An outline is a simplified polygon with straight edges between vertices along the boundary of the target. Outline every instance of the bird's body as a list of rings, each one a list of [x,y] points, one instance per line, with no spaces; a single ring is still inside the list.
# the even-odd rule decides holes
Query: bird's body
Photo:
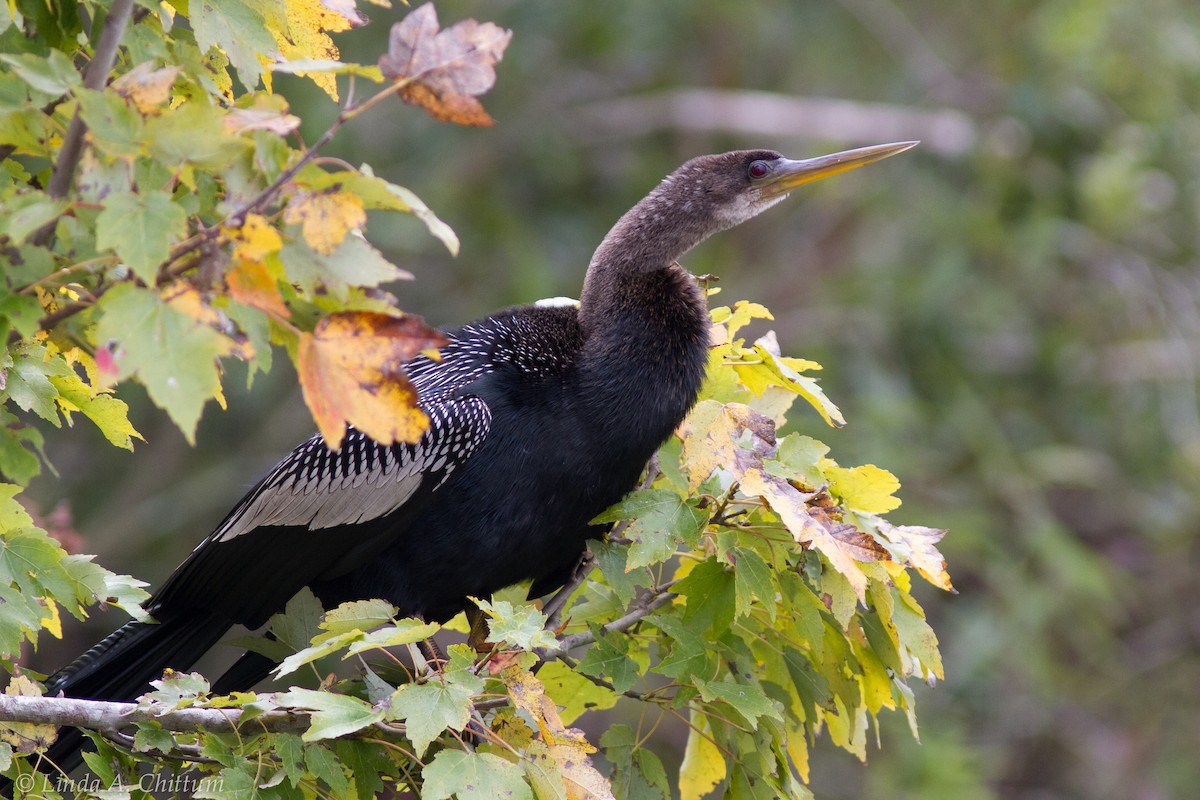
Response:
[[[336,452],[316,436],[294,450],[251,491],[155,594],[148,608],[161,625],[129,624],[47,682],[52,693],[117,700],[131,699],[167,666],[185,670],[235,623],[257,628],[306,585],[328,607],[347,600],[384,598],[405,614],[441,622],[469,606],[468,596],[482,596],[529,578],[536,596],[565,583],[589,540],[606,532],[589,521],[633,488],[646,462],[675,429],[697,397],[707,364],[709,337],[705,297],[675,259],[712,233],[739,223],[780,200],[793,186],[885,157],[910,146],[887,145],[809,161],[789,161],[770,151],[743,151],[695,159],[679,169],[616,224],[590,262],[580,306],[516,307],[450,332],[440,360],[417,357],[407,368],[432,425],[419,444],[380,446],[352,428]],[[266,671],[262,660],[218,685],[224,690],[245,689]]]

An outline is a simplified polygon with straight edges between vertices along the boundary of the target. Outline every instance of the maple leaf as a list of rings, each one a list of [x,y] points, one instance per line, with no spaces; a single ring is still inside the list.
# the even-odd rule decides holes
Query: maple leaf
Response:
[[[504,670],[501,676],[514,706],[528,714],[539,727],[541,741],[529,744],[524,755],[535,763],[541,762],[545,766],[553,765],[562,781],[567,800],[602,800],[614,797],[608,783],[592,764],[588,755],[597,749],[589,743],[581,730],[566,727],[562,721],[555,702],[548,696],[542,682],[530,672],[515,667]]]
[[[168,100],[176,77],[182,69],[178,66],[169,66],[154,70],[153,62],[148,61],[138,65],[112,83],[112,88],[135,107],[142,115],[147,116],[161,113]]]
[[[833,568],[843,574],[861,600],[865,598],[867,577],[857,563],[890,559],[888,552],[867,534],[834,520],[822,507],[809,507],[808,502],[816,497],[815,493],[802,492],[786,479],[767,471],[763,461],[776,455],[774,422],[747,406],[736,403],[722,404],[712,401],[703,401],[683,424],[689,434],[685,440],[684,449],[693,489],[717,470],[726,470],[745,494],[761,496],[768,506],[778,514],[796,542],[816,549],[826,557]]]
[[[247,215],[239,228],[225,228],[223,232],[233,244],[233,256],[235,260],[261,261],[270,254],[279,252],[283,243],[279,233],[262,215],[252,213]]]
[[[357,194],[343,190],[334,190],[314,194],[303,191],[294,196],[286,208],[284,218],[288,224],[300,223],[303,237],[312,249],[322,255],[329,255],[340,245],[350,230],[359,228],[367,222],[363,201]]]
[[[391,29],[388,53],[379,59],[379,65],[385,77],[397,81],[409,81],[399,94],[405,102],[419,107],[438,120],[473,126],[490,126],[495,123],[476,98],[490,89],[495,81],[494,65],[500,60],[511,38],[511,32],[491,23],[465,19],[441,31],[433,4],[426,4],[413,11]]]
[[[935,545],[946,535],[946,530],[920,526],[895,526],[883,519],[876,519],[875,524],[881,534],[892,546],[897,556],[916,569],[929,582],[947,591],[955,592],[947,568],[947,562]]]
[[[366,19],[355,7],[354,3],[347,0],[340,2],[323,2],[319,0],[290,0],[286,6],[286,16],[281,15],[282,19],[272,19],[267,28],[277,44],[281,55],[285,61],[306,60],[338,60],[339,52],[328,33],[343,31],[366,24]],[[338,100],[335,74],[300,71],[300,75],[310,78],[334,100]]]
[[[6,722],[0,724],[0,741],[12,746],[18,753],[32,754],[36,749],[48,747],[57,737],[57,728],[53,725],[29,723]],[[43,695],[42,687],[21,673],[14,675],[5,691],[9,696],[39,697]]]
[[[276,279],[265,264],[260,261],[240,259],[226,273],[225,278],[231,296],[238,302],[284,318],[290,317],[290,311],[286,305]]]
[[[417,392],[404,374],[403,363],[420,352],[442,346],[448,340],[414,316],[396,317],[374,312],[338,312],[323,318],[311,334],[301,333],[296,358],[296,366],[305,400],[328,446],[337,449],[344,435],[346,422],[352,424],[383,446],[397,441],[416,442],[428,427],[428,418],[417,406]]]

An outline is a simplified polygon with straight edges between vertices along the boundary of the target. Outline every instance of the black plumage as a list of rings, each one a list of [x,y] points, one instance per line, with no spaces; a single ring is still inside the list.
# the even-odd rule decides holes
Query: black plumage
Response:
[[[328,450],[318,436],[299,446],[260,481],[161,587],[147,607],[161,624],[129,623],[47,682],[51,694],[120,700],[132,699],[167,666],[185,670],[237,623],[258,628],[305,585],[328,607],[347,600],[384,597],[406,614],[442,622],[467,607],[467,596],[485,596],[515,582],[532,578],[534,596],[565,583],[589,539],[602,537],[607,529],[588,522],[634,486],[647,460],[675,429],[697,397],[707,364],[709,326],[704,296],[676,259],[713,233],[738,224],[777,202],[799,184],[884,158],[913,144],[872,147],[804,161],[790,161],[771,151],[740,151],[690,160],[623,216],[601,243],[590,264],[579,306],[513,308],[450,332],[439,362],[418,356],[406,367],[433,424],[417,445],[380,446],[352,429],[338,451]],[[272,664],[251,655],[216,685],[224,691],[249,688]],[[61,763],[71,758],[66,740],[50,753]]]

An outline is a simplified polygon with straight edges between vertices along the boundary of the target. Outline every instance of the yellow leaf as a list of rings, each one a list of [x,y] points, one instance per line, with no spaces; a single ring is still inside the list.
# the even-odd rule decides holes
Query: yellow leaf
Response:
[[[893,496],[900,487],[900,482],[893,474],[872,464],[851,468],[843,468],[824,458],[821,468],[834,494],[841,498],[846,508],[873,514],[885,513],[893,510],[901,505],[901,500]]]
[[[162,112],[170,99],[171,90],[181,67],[171,66],[153,69],[153,62],[148,61],[141,63],[112,83],[112,88],[133,105],[144,116],[156,115]]]
[[[736,302],[726,323],[729,339],[733,339],[738,331],[753,319],[765,319],[774,320],[773,316],[768,309],[760,304],[743,301]]]
[[[10,745],[19,753],[30,754],[39,748],[44,748],[53,743],[57,736],[57,729],[54,725],[11,722],[0,722],[0,740]],[[12,678],[4,693],[10,696],[39,697],[43,694],[42,687],[24,675],[17,672]]]
[[[314,194],[302,192],[294,196],[285,210],[284,220],[290,224],[302,224],[302,236],[312,249],[323,255],[329,255],[340,245],[349,231],[363,226],[367,219],[362,199],[356,194],[342,190]]]
[[[336,449],[342,440],[348,422],[384,446],[398,441],[417,442],[428,427],[428,418],[417,406],[416,391],[405,377],[402,364],[421,351],[444,344],[445,338],[415,317],[394,317],[374,312],[338,312],[322,319],[311,334],[301,334],[296,357],[297,370],[305,400],[328,446]]]
[[[693,710],[690,716],[691,726],[680,768],[679,784],[681,800],[698,800],[710,792],[726,777],[726,764],[722,753],[711,740],[711,735],[706,717]]]
[[[269,255],[280,251],[283,243],[279,232],[260,214],[248,214],[240,228],[232,229],[225,229],[225,233],[233,243],[233,256],[235,260],[261,261]]]
[[[42,628],[56,638],[61,639],[62,635],[61,619],[58,605],[51,597],[40,598],[46,607],[46,612],[42,619]]]
[[[268,22],[268,28],[279,47],[280,53],[285,60],[339,60],[339,52],[328,33],[344,31],[362,24],[366,21],[351,2],[323,2],[319,0],[288,0],[286,16]],[[310,78],[334,100],[338,100],[336,76],[328,73],[313,72],[300,74]]]

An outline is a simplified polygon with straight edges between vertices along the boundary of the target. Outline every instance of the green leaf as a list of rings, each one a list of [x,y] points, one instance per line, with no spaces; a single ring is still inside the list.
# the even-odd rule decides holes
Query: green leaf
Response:
[[[408,212],[413,214],[424,223],[428,231],[436,238],[440,240],[451,254],[456,256],[460,248],[460,243],[456,234],[448,225],[438,218],[418,196],[409,189],[394,184],[388,183],[388,190],[406,206]],[[373,176],[371,169],[366,164],[359,168],[366,175]]]
[[[714,638],[723,634],[733,620],[736,604],[735,579],[724,567],[712,557],[699,564],[674,587],[674,591],[685,596],[687,600],[683,616],[684,621],[698,630],[707,632]]]
[[[310,726],[301,737],[306,742],[343,736],[383,720],[384,712],[355,697],[299,688],[293,688],[277,697],[277,701],[282,705],[293,708],[311,709],[313,713]]]
[[[278,640],[296,651],[306,648],[320,632],[320,624],[324,610],[320,602],[307,586],[289,600],[283,613],[273,615],[269,621],[270,629]]]
[[[108,291],[97,304],[102,315],[95,329],[95,338],[99,347],[119,344],[115,356],[119,379],[135,374],[146,387],[151,399],[168,413],[190,443],[194,442],[195,429],[205,400],[221,395],[220,375],[217,360],[231,351],[232,343],[228,338],[167,305],[153,292],[124,283]]]
[[[625,519],[633,520],[623,535],[634,541],[627,556],[626,571],[663,561],[672,556],[681,541],[693,546],[708,519],[708,514],[689,505],[675,492],[666,489],[647,489],[634,492],[596,518],[594,522],[612,522]]]
[[[128,420],[128,406],[124,401],[88,386],[77,374],[72,371],[66,374],[50,376],[50,381],[58,392],[58,401],[69,421],[71,410],[78,410],[92,421],[112,445],[133,451],[133,438],[144,439]]]
[[[24,486],[41,472],[41,464],[36,453],[30,450],[27,445],[40,449],[42,440],[40,432],[33,428],[23,427],[0,426],[0,475]]]
[[[615,795],[626,800],[653,800],[670,798],[671,794],[667,776],[660,760],[650,751],[640,747],[633,730],[628,725],[614,725],[601,736],[600,745],[606,757],[613,765],[612,787]]]
[[[422,756],[430,743],[448,729],[460,732],[470,719],[472,694],[470,688],[455,683],[435,681],[423,685],[409,684],[399,687],[393,695],[387,713],[388,720],[404,720],[407,736],[412,742],[418,757]]]
[[[140,622],[150,622],[151,618],[141,605],[151,597],[144,589],[147,584],[128,575],[116,574],[93,562],[94,555],[67,555],[61,560],[61,565],[72,583],[75,596],[84,603],[98,602],[114,604]]]
[[[63,95],[73,87],[81,84],[81,79],[70,58],[60,50],[50,49],[48,56],[41,56],[30,53],[25,53],[18,55],[0,55],[0,61],[9,65],[16,74],[30,86],[40,92],[53,96]]]
[[[365,631],[390,622],[399,609],[382,599],[346,602],[327,612],[319,625],[320,628],[335,635],[357,629]]]
[[[316,745],[310,745],[305,748],[304,759],[308,771],[326,783],[334,792],[336,796],[341,797],[348,791],[350,783],[343,766],[334,753],[324,747]]]
[[[628,637],[618,634],[605,634],[595,625],[592,630],[596,636],[596,641],[579,664],[579,670],[594,677],[607,677],[617,692],[623,692],[631,688],[640,676],[637,665],[629,656],[630,641]]]
[[[13,366],[6,371],[6,390],[8,395],[21,409],[32,412],[57,427],[61,426],[56,403],[58,392],[48,379],[53,370],[43,359],[23,355],[15,359]]]
[[[505,600],[497,600],[493,603],[477,599],[473,601],[488,615],[490,633],[486,641],[495,643],[504,642],[528,651],[540,647],[552,647],[556,642],[553,633],[545,629],[547,618],[541,611],[532,605],[524,604],[516,606]]]
[[[736,548],[735,552],[735,615],[741,617],[750,613],[752,601],[756,597],[767,612],[770,619],[774,623],[776,612],[776,585],[771,568],[757,552],[748,548]]]
[[[149,189],[138,193],[117,191],[106,198],[105,207],[96,218],[96,246],[101,249],[111,249],[147,284],[154,286],[159,268],[169,257],[171,245],[183,238],[187,231],[187,214],[165,191]]]
[[[99,150],[114,158],[130,159],[141,155],[145,137],[142,115],[114,91],[100,91],[81,89],[76,92],[81,115],[88,126],[89,136]]]
[[[415,643],[432,637],[441,627],[435,623],[425,623],[415,619],[401,619],[385,627],[369,632],[350,645],[347,651],[348,656],[375,649],[387,648]]]
[[[284,242],[280,255],[289,278],[297,283],[305,293],[311,294],[320,286],[324,286],[338,299],[345,302],[352,286],[373,287],[383,283],[406,278],[408,274],[389,262],[361,236],[350,232],[330,255],[322,255],[299,241]]]
[[[619,695],[607,687],[600,686],[577,673],[560,661],[555,660],[544,664],[538,675],[548,694],[562,709],[560,715],[563,723],[569,725],[585,712],[592,710],[603,710],[613,707],[617,702]]]
[[[134,738],[134,750],[141,752],[154,750],[162,752],[170,752],[174,749],[175,743],[173,735],[164,729],[161,724],[153,720],[135,723],[136,731]]]
[[[158,161],[157,167],[189,164],[209,170],[219,170],[236,161],[251,146],[247,140],[227,133],[223,124],[226,112],[195,98],[166,113],[145,122],[145,139],[151,155]]]
[[[741,683],[729,678],[719,681],[707,681],[696,677],[695,684],[704,702],[723,702],[729,705],[752,725],[762,716],[782,721],[782,715],[776,705],[766,696],[761,687],[756,684]]]
[[[629,545],[604,542],[591,542],[589,546],[595,557],[596,563],[603,575],[605,581],[614,591],[623,603],[629,603],[635,596],[639,585],[648,585],[652,579],[649,571],[645,568],[630,570],[626,568]]]
[[[424,785],[421,793],[423,800],[447,800],[453,796],[461,800],[533,800],[533,795],[519,766],[490,753],[470,753],[459,750],[442,750],[423,770]]]
[[[252,6],[239,0],[223,0],[219,3],[196,2],[189,5],[189,19],[199,48],[203,53],[215,46],[224,52],[244,85],[252,90],[258,86],[263,69],[258,55],[276,52],[277,45],[267,28],[262,13]]]
[[[161,679],[150,681],[150,685],[156,688],[144,696],[140,703],[158,707],[163,711],[170,711],[190,705],[210,690],[210,684],[200,673],[184,673],[168,670]]]
[[[64,200],[34,199],[17,207],[14,202],[6,211],[6,217],[3,222],[3,228],[15,245],[23,245],[31,234],[59,217],[67,207]],[[26,295],[13,295],[26,304],[25,316],[35,313],[32,308],[36,305],[36,313],[39,318],[42,312],[41,306],[35,297]],[[6,307],[13,305],[15,301],[9,300],[0,310],[6,316],[12,317]]]
[[[669,651],[654,668],[654,671],[682,682],[688,681],[695,675],[711,674],[714,666],[714,655],[710,641],[701,635],[692,627],[684,624],[683,620],[674,615],[660,614],[649,615],[645,620],[660,629],[666,636],[669,641]]]
[[[305,773],[303,740],[298,735],[287,733],[273,734],[273,751],[279,758],[289,781],[295,787]]]
[[[892,593],[895,600],[892,616],[892,620],[898,633],[902,645],[920,662],[928,677],[943,679],[944,675],[942,662],[936,635],[925,619],[924,613],[913,598],[906,592],[893,588]]]

